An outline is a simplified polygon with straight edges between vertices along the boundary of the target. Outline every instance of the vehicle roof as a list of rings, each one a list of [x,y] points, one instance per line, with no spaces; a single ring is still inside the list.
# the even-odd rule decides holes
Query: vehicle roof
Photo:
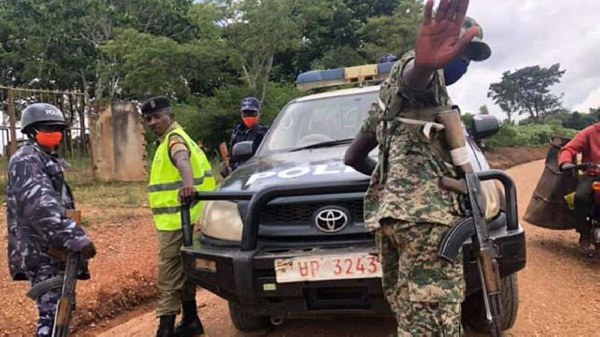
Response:
[[[326,98],[343,96],[350,95],[368,93],[379,91],[379,85],[365,86],[367,87],[355,88],[343,89],[331,91],[315,94],[300,97],[294,100],[294,102],[301,102],[319,99]]]

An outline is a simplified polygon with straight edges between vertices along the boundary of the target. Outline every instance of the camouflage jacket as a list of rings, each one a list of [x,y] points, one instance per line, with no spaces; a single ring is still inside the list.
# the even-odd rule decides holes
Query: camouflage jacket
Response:
[[[269,128],[266,126],[260,125],[256,125],[249,129],[243,123],[239,123],[234,129],[231,135],[231,149],[233,149],[233,146],[238,143],[244,141],[253,141],[253,145],[252,149],[254,155],[257,150]],[[230,161],[231,169],[233,170],[237,169],[244,162],[240,162],[232,160]]]
[[[445,175],[455,175],[453,167],[444,161],[431,147],[427,137],[423,137],[423,126],[400,124],[393,128],[384,121],[384,112],[380,104],[373,103],[360,131],[369,134],[376,138],[379,146],[379,161],[373,173],[370,186],[365,199],[365,224],[371,232],[380,228],[380,221],[387,218],[402,220],[412,223],[436,223],[444,225],[451,225],[457,219],[460,209],[456,198],[452,193],[439,189],[438,178]],[[414,58],[414,52],[408,52],[393,66],[389,78],[381,84],[380,99],[384,90],[393,90],[392,105],[398,108],[397,115],[420,109],[452,105],[445,87],[442,70],[435,73],[427,90],[416,92],[408,88],[402,81],[401,74],[406,64]]]
[[[70,251],[80,251],[83,246],[87,245],[90,241],[81,228],[77,226],[75,222],[66,216],[66,209],[74,209],[73,197],[68,185],[64,182],[63,167],[56,158],[47,153],[34,143],[28,143],[17,151],[11,159],[8,167],[7,206],[8,241],[8,257],[10,273],[14,280],[31,279],[39,267],[49,265],[61,269],[62,263],[56,258],[48,255],[47,250],[51,247],[58,249]]]

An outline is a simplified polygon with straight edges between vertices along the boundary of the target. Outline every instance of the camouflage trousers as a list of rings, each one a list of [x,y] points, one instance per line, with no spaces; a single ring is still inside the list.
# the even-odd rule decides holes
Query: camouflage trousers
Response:
[[[61,296],[62,290],[60,289],[53,289],[43,294],[43,295],[36,299],[36,304],[39,316],[36,331],[36,336],[41,337],[51,336],[54,324],[55,314],[58,302]],[[33,286],[45,280],[58,275],[58,269],[55,273],[44,273],[35,275],[31,280]]]
[[[397,319],[398,327],[397,332],[398,336],[460,336],[462,332],[461,321],[461,303],[464,298],[464,285],[462,255],[458,257],[461,262],[454,265],[437,257],[438,246],[449,227],[437,224],[411,223],[398,220],[384,219],[381,229],[374,232],[383,270],[382,285],[386,298]]]

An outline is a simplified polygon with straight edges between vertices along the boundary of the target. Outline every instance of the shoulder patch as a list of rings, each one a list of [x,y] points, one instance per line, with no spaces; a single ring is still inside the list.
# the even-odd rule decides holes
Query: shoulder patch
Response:
[[[168,147],[170,148],[178,144],[186,145],[185,144],[185,142],[182,137],[181,137],[177,135],[174,135],[169,138],[169,139]]]

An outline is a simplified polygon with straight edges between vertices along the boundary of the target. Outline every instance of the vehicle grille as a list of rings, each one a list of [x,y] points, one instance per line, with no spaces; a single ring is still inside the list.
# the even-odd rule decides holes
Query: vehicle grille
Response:
[[[264,207],[261,211],[261,225],[272,225],[285,223],[289,225],[300,224],[305,224],[311,221],[315,211],[326,206],[337,206],[347,208],[354,222],[364,222],[363,200],[359,199],[358,200],[354,200],[331,202],[321,202],[298,204],[289,204],[269,205]]]

